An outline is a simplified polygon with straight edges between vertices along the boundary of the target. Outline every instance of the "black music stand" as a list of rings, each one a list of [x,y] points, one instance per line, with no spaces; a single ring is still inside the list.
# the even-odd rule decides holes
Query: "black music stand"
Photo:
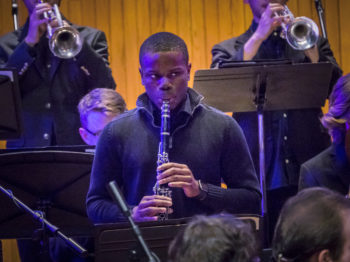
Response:
[[[117,223],[113,224],[106,224],[96,225],[95,230],[95,262],[101,262],[130,261],[147,261],[146,257],[132,257],[143,253],[138,246],[138,244],[133,231],[130,227],[129,223]],[[186,225],[190,218],[185,218],[183,219],[171,219],[163,221],[149,222],[143,222],[138,224],[141,232],[150,249],[159,257],[160,261],[167,261],[167,252],[170,243],[179,232],[185,229]],[[252,224],[252,228],[254,228],[258,239],[261,237],[261,221],[260,216],[252,215],[239,215],[238,218]]]
[[[94,154],[68,151],[41,150],[37,149],[37,151],[29,151],[0,154],[0,185],[9,190],[19,199],[32,209],[43,211],[47,220],[56,225],[66,234],[72,236],[79,236],[90,235],[92,225],[86,214],[85,199],[89,185],[90,173]],[[0,192],[0,204],[2,212],[0,212],[0,239],[13,238],[32,238],[33,234],[40,226],[33,222],[33,217],[22,210],[12,202],[10,198]]]
[[[17,72],[13,69],[0,69],[0,94],[1,92],[0,101],[0,139],[6,140],[9,139],[15,139],[20,138],[23,131],[21,113],[21,100],[20,93],[18,85],[18,77]]]
[[[261,191],[263,195],[262,202],[262,213],[265,218],[267,214],[266,203],[265,168],[263,115],[263,111],[286,110],[295,109],[318,108],[323,107],[328,94],[331,76],[332,64],[328,63],[306,64],[284,64],[278,63],[274,65],[272,61],[267,64],[255,62],[250,62],[246,64],[239,62],[238,67],[195,71],[193,88],[205,97],[204,102],[225,112],[250,112],[255,111],[258,113],[259,141],[259,161],[260,181]],[[236,66],[233,62],[231,66]]]
[[[138,244],[138,242],[129,223],[117,223],[113,224],[106,224],[96,225],[95,230],[95,262],[110,262],[118,260],[119,261],[143,261],[148,262],[146,257],[141,255],[144,254]],[[151,251],[155,253],[161,261],[166,261],[167,257],[167,252],[169,244],[179,231],[185,228],[187,220],[185,219],[170,219],[165,221],[147,222],[139,223],[138,225],[144,239]]]
[[[17,72],[13,69],[0,69],[0,91],[2,95],[0,97],[0,116],[0,139],[3,140],[11,139],[15,139],[20,137],[23,130],[21,116],[21,111],[20,106],[21,106]],[[2,244],[0,240],[0,261],[2,261]]]

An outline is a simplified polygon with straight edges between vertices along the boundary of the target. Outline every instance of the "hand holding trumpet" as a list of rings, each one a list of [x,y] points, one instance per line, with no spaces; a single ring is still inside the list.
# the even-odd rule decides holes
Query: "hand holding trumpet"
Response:
[[[263,41],[265,41],[276,28],[280,27],[283,23],[287,21],[288,17],[274,15],[283,11],[284,6],[278,3],[271,3],[266,6],[265,11],[261,15],[260,19],[255,21],[259,23],[257,29],[251,37],[247,42],[244,47],[244,53],[243,60],[251,60],[255,56]]]
[[[276,3],[271,3],[267,5],[267,6],[260,19],[258,27],[255,33],[255,38],[258,39],[262,41],[266,40],[272,32],[282,25],[282,23],[288,23],[289,21],[289,16],[279,16],[281,15],[276,16],[276,13],[280,13],[284,10],[284,6],[280,4]]]
[[[254,17],[259,24],[257,29],[246,43],[244,46],[244,54],[243,56],[244,60],[251,60],[257,53],[261,45],[271,34],[277,27],[282,27],[281,38],[285,39],[292,48],[296,50],[304,51],[305,55],[313,62],[318,62],[319,58],[318,50],[315,46],[319,36],[319,31],[315,22],[306,17],[299,17],[295,18],[286,5],[282,5],[281,3],[271,3],[266,6],[265,10],[261,13],[261,17]]]
[[[41,3],[36,4],[30,14],[29,21],[29,26],[28,33],[25,39],[25,41],[28,45],[33,46],[38,43],[40,39],[47,31],[47,26],[49,23],[51,27],[54,28],[58,26],[57,20],[44,15],[46,13],[52,13],[52,6],[47,3],[43,3],[39,2]]]
[[[58,2],[53,0],[49,2],[55,4],[51,5],[40,0],[39,3],[35,4],[27,0],[26,4],[30,13],[29,24],[29,29],[25,41],[28,45],[33,46],[38,43],[40,39],[46,31],[49,41],[49,47],[52,53],[56,56],[63,59],[69,59],[74,57],[82,50],[82,41],[77,30],[71,26],[65,21],[63,21],[57,4],[54,3]]]

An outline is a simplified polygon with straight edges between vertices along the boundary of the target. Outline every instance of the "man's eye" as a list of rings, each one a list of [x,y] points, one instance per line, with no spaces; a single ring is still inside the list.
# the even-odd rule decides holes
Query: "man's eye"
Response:
[[[149,77],[150,78],[153,80],[156,80],[160,77],[156,74],[150,74]]]
[[[171,78],[174,78],[178,76],[179,75],[181,74],[178,72],[172,72],[170,75]]]

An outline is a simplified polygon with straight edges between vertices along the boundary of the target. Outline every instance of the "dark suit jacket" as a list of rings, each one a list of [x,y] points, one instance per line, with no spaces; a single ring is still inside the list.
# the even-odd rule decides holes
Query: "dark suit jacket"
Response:
[[[322,126],[319,120],[323,113],[319,107],[314,109],[306,110],[270,111],[264,113],[265,143],[266,184],[268,189],[273,189],[285,186],[293,185],[297,186],[301,164],[317,154],[326,148],[330,145],[330,139],[327,132]],[[268,60],[283,59],[290,60],[295,63],[306,63],[311,61],[305,55],[303,51],[298,51],[291,48],[284,39],[280,38],[280,32],[276,31],[271,34],[269,38],[264,41],[253,60]],[[222,62],[242,61],[243,57],[244,45],[254,33],[258,25],[254,21],[249,29],[243,34],[237,37],[232,38],[215,45],[212,50],[212,63],[211,67],[217,67]],[[246,137],[256,169],[259,173],[259,156],[258,137],[257,114],[253,113],[235,113],[234,117],[242,128]],[[334,68],[332,78],[332,84],[341,76],[342,72],[338,66],[328,43],[326,39],[320,38],[317,44],[320,56],[320,61],[328,61],[334,64]]]
[[[304,163],[301,167],[299,185],[299,190],[310,187],[315,187],[317,186],[326,187],[333,190],[345,195],[349,192],[350,178],[350,165],[345,152],[344,144],[336,145],[334,144],[313,158]]]
[[[243,61],[244,44],[249,40],[257,28],[258,24],[253,21],[248,30],[240,36],[229,39],[217,44],[212,49],[212,61],[211,68],[217,67],[220,62]],[[295,63],[310,62],[309,58],[301,51],[295,50],[289,46],[285,40],[271,35],[260,47],[257,54],[252,60],[287,59]],[[331,87],[335,84],[337,80],[342,74],[342,72],[335,59],[333,53],[327,40],[321,37],[320,37],[317,43],[320,57],[319,62],[331,62],[334,66],[333,78],[330,85]],[[281,33],[277,31],[272,34],[278,35]],[[273,45],[273,50],[270,49]]]
[[[94,88],[100,87],[115,88],[115,84],[108,63],[108,49],[105,34],[97,29],[73,25],[79,32],[83,42],[83,49],[74,59],[60,59],[52,55],[48,47],[48,38],[44,35],[38,44],[33,47],[28,46],[24,41],[28,31],[29,21],[23,27],[16,31],[7,34],[0,39],[0,67],[11,67],[17,69],[19,74],[19,83],[22,99],[22,106],[24,126],[24,133],[21,139],[7,143],[9,147],[24,147],[47,146],[55,144],[66,145],[83,144],[78,132],[80,125],[79,115],[77,109],[78,102],[84,95]]]

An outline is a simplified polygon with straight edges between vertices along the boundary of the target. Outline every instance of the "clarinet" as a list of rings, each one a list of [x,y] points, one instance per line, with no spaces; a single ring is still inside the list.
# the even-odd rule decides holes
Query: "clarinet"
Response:
[[[169,150],[170,125],[170,110],[169,101],[164,100],[161,109],[161,121],[160,136],[160,140],[158,154],[157,165],[158,167],[163,164],[169,162],[168,152]],[[167,196],[171,198],[172,192],[168,185],[164,184],[160,185],[156,182],[156,183],[153,189],[155,195]],[[166,212],[158,214],[158,221],[168,220],[168,206]]]

